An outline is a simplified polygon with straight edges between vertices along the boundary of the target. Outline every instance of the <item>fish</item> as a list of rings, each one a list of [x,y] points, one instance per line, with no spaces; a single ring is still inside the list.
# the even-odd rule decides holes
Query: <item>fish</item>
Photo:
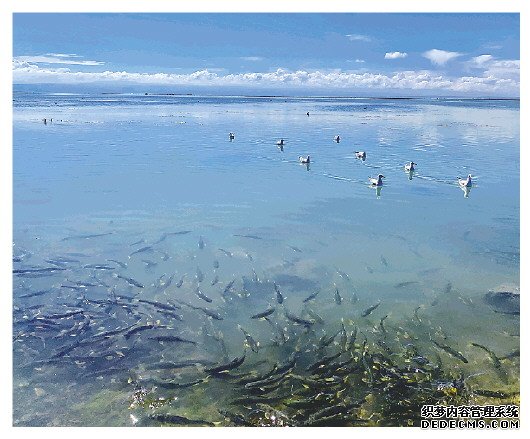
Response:
[[[253,352],[258,353],[259,351],[259,342],[256,342],[250,334],[246,331],[239,325],[238,326],[238,327],[243,333],[245,337],[246,342]]]
[[[459,352],[450,347],[450,346],[436,342],[435,340],[431,339],[431,340],[439,349],[443,350],[452,356],[467,364],[468,360]]]
[[[380,259],[381,264],[385,266],[386,267],[388,267],[388,263],[386,259],[385,260],[384,255],[383,257],[381,254]]]
[[[291,321],[296,324],[302,325],[308,327],[314,324],[315,322],[313,321],[304,319],[297,316],[287,311],[286,314],[287,319]]]
[[[196,290],[196,295],[201,299],[209,303],[213,302],[213,300],[207,296],[199,289]]]
[[[510,392],[510,393],[499,391],[494,391],[483,389],[475,389],[471,392],[478,395],[486,397],[504,399],[509,398],[515,396],[519,394],[519,392]]]
[[[211,282],[211,286],[212,286],[216,285],[219,281],[219,278],[217,274]]]
[[[114,270],[114,267],[111,266],[107,264],[87,264],[82,267],[85,268],[86,268],[98,270]]]
[[[195,276],[198,282],[201,283],[204,279],[204,275],[202,271],[201,271],[199,267],[197,267],[196,274],[196,276]]]
[[[381,302],[379,302],[371,306],[364,310],[361,314],[362,317],[366,317],[369,315],[376,309],[380,306]]]
[[[113,259],[107,259],[108,262],[113,262],[120,266],[122,268],[127,268],[127,264],[117,260]]]
[[[164,424],[187,425],[196,425],[215,426],[215,424],[209,421],[197,419],[190,419],[182,416],[171,414],[165,414],[160,413],[156,414],[149,414],[148,419]]]
[[[217,366],[206,368],[204,369],[206,373],[212,373],[214,374],[227,372],[236,368],[237,368],[242,365],[245,360],[246,356],[246,352],[240,357],[236,357],[231,361],[225,364],[222,364]]]
[[[133,279],[119,274],[115,274],[115,276],[116,278],[124,280],[129,284],[136,287],[140,288],[144,288],[144,285]]]
[[[151,246],[145,246],[132,252],[128,257],[131,258],[133,255],[141,253],[146,253],[146,252],[150,253],[154,251],[153,247]]]
[[[275,307],[269,307],[264,311],[251,316],[251,319],[259,319],[264,318],[270,315],[275,312]]]
[[[284,300],[284,298],[280,290],[278,285],[275,283],[274,282],[274,287],[276,294],[276,299],[278,304],[282,304]]]
[[[40,296],[48,293],[52,291],[52,289],[47,289],[49,290],[40,290],[28,293],[18,296],[18,298],[28,298]]]
[[[251,254],[247,252],[245,252],[245,256],[251,261],[253,261],[253,258]]]
[[[60,267],[46,267],[42,268],[34,268],[20,269],[16,269],[12,270],[13,274],[17,274],[40,273],[53,273],[57,271],[62,271],[66,270],[66,268]]]
[[[394,288],[401,288],[416,284],[419,283],[416,281],[406,281],[394,285]]]
[[[445,294],[449,294],[451,292],[452,288],[452,283],[450,282],[448,282],[444,288],[443,293]]]
[[[176,362],[161,362],[152,364],[145,367],[146,370],[161,370],[176,369],[180,369],[193,366],[209,366],[215,364],[215,363],[209,360],[203,359],[190,359],[192,360],[187,360]]]
[[[225,287],[223,291],[223,294],[225,294],[229,292],[232,288],[235,282],[235,279],[234,279],[228,283]]]
[[[302,251],[301,249],[295,246],[289,246],[291,245],[287,246],[294,251],[298,253],[301,253]]]
[[[324,321],[322,317],[309,307],[307,307],[306,306],[305,311],[315,322],[320,324],[324,324]]]
[[[187,230],[182,230],[184,231],[171,232],[167,233],[163,233],[159,239],[155,242],[152,244],[158,244],[166,240],[168,237],[173,236],[183,235],[191,233],[191,231]]]
[[[146,260],[142,259],[141,262],[145,263],[146,269],[149,269],[158,265],[158,264],[159,263],[148,260]]]
[[[504,360],[509,359],[516,358],[520,357],[520,350],[518,349],[504,356],[500,357],[499,356],[499,360]]]
[[[200,236],[198,243],[198,248],[200,249],[204,249],[205,245],[205,244],[203,240],[202,236]]]
[[[203,313],[212,318],[216,320],[223,320],[223,317],[217,312],[216,311],[201,307],[196,308],[200,310],[203,312]]]
[[[173,304],[169,304],[145,299],[138,299],[138,302],[148,304],[160,309],[173,311],[181,308],[178,306]]]
[[[318,291],[313,293],[304,299],[303,298],[303,303],[306,303],[316,298],[320,291]]]
[[[388,317],[388,315],[385,315],[385,316],[381,318],[379,325],[380,331],[384,334],[386,335],[387,333],[386,328],[384,326],[384,322]]]
[[[232,423],[237,426],[250,426],[254,425],[251,422],[247,421],[244,415],[238,413],[234,413],[224,410],[218,409],[218,411],[222,416],[226,418]]]
[[[214,260],[213,263],[213,267],[214,269],[218,269],[219,267],[219,262],[218,260]]]
[[[100,237],[102,237],[114,234],[114,232],[105,232],[107,233],[91,234],[81,235],[69,236],[62,239],[61,241],[65,241],[77,239],[90,239]]]
[[[418,311],[423,307],[421,305],[417,307],[414,310],[414,316],[416,320],[420,323],[422,323],[422,321],[418,315]]]
[[[338,288],[335,288],[335,292],[334,296],[335,302],[336,304],[341,305],[343,300],[339,292]]]
[[[348,274],[343,271],[340,270],[336,268],[336,272],[338,273],[341,278],[342,276],[342,278],[347,280],[350,281],[350,278]]]
[[[138,325],[133,327],[129,329],[124,333],[124,337],[127,339],[131,337],[133,335],[141,331],[152,329],[156,326],[153,324],[145,324],[143,325]]]
[[[184,279],[186,275],[185,273],[175,285],[178,289],[179,288],[182,286]]]
[[[149,337],[150,340],[154,340],[160,342],[169,342],[186,343],[195,345],[199,344],[197,342],[179,337],[180,336],[166,335],[156,335],[158,336]]]
[[[507,381],[507,375],[504,369],[503,368],[500,360],[495,353],[486,347],[480,344],[472,342],[471,345],[478,348],[483,350],[487,353],[491,360],[495,369],[496,369],[498,374],[501,379],[505,382]]]
[[[225,255],[229,257],[233,257],[233,253],[230,252],[221,248],[218,249],[218,250],[225,254]]]
[[[373,274],[374,270],[369,266],[366,266],[365,268],[368,273]]]
[[[141,244],[145,242],[145,239],[141,239],[141,240],[135,242],[129,245],[131,246],[135,246]]]
[[[235,237],[239,237],[251,239],[257,240],[261,240],[264,239],[260,237],[255,235],[247,235],[236,234],[232,235]]]

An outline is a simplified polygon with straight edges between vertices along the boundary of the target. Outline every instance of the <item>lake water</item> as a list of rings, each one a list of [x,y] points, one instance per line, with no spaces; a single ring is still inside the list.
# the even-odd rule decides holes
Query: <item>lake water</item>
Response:
[[[518,399],[519,364],[517,355],[496,364],[481,344],[501,358],[519,349],[519,316],[497,311],[482,299],[488,291],[519,291],[519,101],[509,100],[217,97],[128,94],[50,94],[14,91],[14,166],[14,425],[135,425],[180,423],[157,415],[176,415],[226,425],[237,424],[232,415],[241,413],[255,425],[278,423],[300,425],[308,420],[326,425],[356,425],[353,415],[369,425],[417,425],[417,417],[400,416],[395,407],[383,407],[385,391],[375,385],[361,352],[387,356],[407,368],[409,344],[437,367],[438,380],[465,377],[459,402],[492,403],[500,400],[473,393],[473,389],[503,392],[506,398]],[[349,378],[369,381],[365,390],[355,393],[341,380],[341,390],[361,403],[328,419],[317,411],[340,402],[337,398],[299,410],[308,382],[297,391],[309,364],[340,351],[340,335],[325,348],[317,347],[321,337],[342,331],[360,330],[351,360],[361,368]],[[271,400],[237,404],[232,401],[247,394],[234,381],[251,372],[264,376],[276,362],[283,363],[297,351],[296,366],[276,382],[285,385],[253,394]],[[150,367],[155,363],[199,358],[218,365],[244,355],[244,363],[221,377],[204,370],[205,365],[159,370]],[[465,193],[456,180],[471,173],[474,185]],[[196,344],[156,340],[156,336],[177,335]],[[367,177],[385,175],[382,188],[371,187]],[[249,317],[272,307],[276,310],[267,320]],[[167,381],[194,384],[170,389],[159,384]],[[418,164],[413,176],[403,170],[410,160]],[[459,351],[468,362],[462,362],[440,345]],[[295,324],[288,315],[311,320],[311,325]],[[296,410],[284,401],[289,387]],[[253,351],[244,331],[261,346]],[[299,163],[299,156],[311,156],[310,166]],[[354,151],[366,151],[366,161],[356,159]],[[200,307],[215,311],[222,320],[207,315]],[[364,318],[363,311],[380,302],[379,306]],[[449,396],[438,390],[437,403]],[[122,330],[102,338],[97,333]],[[279,304],[275,284],[285,300]],[[283,151],[275,142],[284,138]],[[317,291],[314,300],[302,300]]]

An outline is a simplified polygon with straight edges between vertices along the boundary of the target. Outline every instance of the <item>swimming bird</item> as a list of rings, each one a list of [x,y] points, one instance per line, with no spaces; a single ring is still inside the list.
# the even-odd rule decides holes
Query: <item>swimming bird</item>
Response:
[[[376,186],[379,187],[383,185],[383,183],[382,179],[386,177],[383,176],[385,175],[379,174],[377,178],[378,179],[369,177],[369,180],[372,186]]]
[[[462,187],[468,187],[468,188],[472,186],[472,178],[470,173],[467,177],[467,179],[460,179],[460,177],[458,177],[458,184]]]
[[[229,134],[229,138],[230,140],[234,140],[235,138],[235,137],[234,133],[230,132]]]
[[[366,152],[362,151],[355,151],[355,154],[356,158],[364,160],[366,159]]]
[[[284,145],[284,140],[282,139],[281,139],[275,143],[277,144],[275,145],[282,146]]]
[[[299,159],[300,163],[305,164],[309,164],[310,162],[310,157],[308,154],[307,158],[303,157],[304,156],[299,156]]]
[[[417,164],[411,161],[411,162],[405,165],[405,170],[410,172],[415,170],[414,166],[417,165]]]
[[[334,141],[338,143],[340,142],[340,137],[341,136],[337,135],[334,137]]]

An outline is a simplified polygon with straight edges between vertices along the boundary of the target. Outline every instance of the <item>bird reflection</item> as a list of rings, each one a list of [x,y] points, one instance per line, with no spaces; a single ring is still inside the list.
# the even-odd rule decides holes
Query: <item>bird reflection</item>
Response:
[[[376,197],[379,198],[381,197],[382,186],[376,186]]]
[[[471,191],[471,187],[465,186],[460,186],[460,187],[464,193],[464,198],[468,198]]]
[[[415,171],[413,170],[409,170],[411,171],[405,171],[405,172],[407,175],[409,180],[412,180],[413,176]]]

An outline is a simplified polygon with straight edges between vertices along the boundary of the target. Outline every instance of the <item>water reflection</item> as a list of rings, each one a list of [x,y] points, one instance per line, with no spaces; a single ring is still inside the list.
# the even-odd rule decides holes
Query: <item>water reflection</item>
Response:
[[[412,180],[413,176],[415,171],[413,170],[408,170],[410,171],[405,170],[405,174],[407,174],[409,180]]]
[[[471,191],[471,186],[460,186],[460,187],[464,193],[464,198],[468,198]]]

